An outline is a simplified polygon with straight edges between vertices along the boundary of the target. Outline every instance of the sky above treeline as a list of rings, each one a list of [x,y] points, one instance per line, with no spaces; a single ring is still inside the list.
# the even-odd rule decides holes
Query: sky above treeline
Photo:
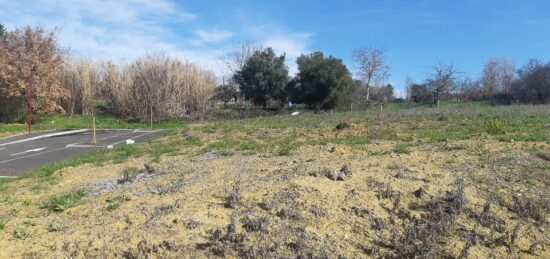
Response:
[[[159,52],[198,63],[213,70],[220,76],[225,75],[220,57],[230,51],[233,45],[243,41],[254,41],[273,48],[279,53],[286,53],[288,65],[292,74],[296,72],[295,60],[302,53],[321,51],[342,59],[349,69],[356,74],[351,55],[352,51],[361,46],[375,46],[385,48],[391,68],[391,75],[387,81],[394,85],[398,96],[402,95],[406,77],[410,77],[417,82],[422,82],[436,63],[451,63],[463,74],[474,78],[478,76],[487,58],[506,56],[514,60],[519,68],[531,58],[537,58],[545,62],[550,61],[550,1],[542,0],[511,1],[507,0],[466,0],[456,1],[422,0],[381,1],[355,0],[330,1],[320,0],[290,0],[268,1],[251,0],[215,1],[136,0],[104,1],[83,0],[65,1],[24,1],[0,0],[0,21],[10,29],[28,25],[57,31],[60,45],[76,56],[129,62],[145,54]]]

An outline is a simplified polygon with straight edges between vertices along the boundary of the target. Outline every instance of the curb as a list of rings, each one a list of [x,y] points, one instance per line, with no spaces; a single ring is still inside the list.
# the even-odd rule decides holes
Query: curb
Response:
[[[47,138],[59,136],[67,135],[84,132],[88,131],[90,129],[82,129],[78,130],[74,130],[61,132],[55,133],[46,134],[34,137],[24,139],[6,143],[2,144],[0,144],[0,147],[9,145],[14,144],[30,141]]]

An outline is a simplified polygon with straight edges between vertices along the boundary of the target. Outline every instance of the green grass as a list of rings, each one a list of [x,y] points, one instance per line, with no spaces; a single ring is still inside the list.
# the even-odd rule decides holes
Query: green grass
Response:
[[[200,147],[203,152],[215,151],[227,157],[236,153],[247,154],[267,153],[278,156],[290,155],[302,145],[326,145],[331,144],[344,145],[361,150],[374,140],[396,141],[396,147],[387,151],[404,154],[410,153],[409,147],[418,143],[432,143],[443,142],[442,149],[449,151],[467,149],[463,145],[446,145],[454,140],[465,140],[473,138],[491,138],[501,141],[533,141],[546,142],[550,141],[550,105],[492,106],[482,103],[443,103],[439,109],[429,104],[386,104],[382,113],[375,107],[363,111],[317,114],[303,112],[297,116],[282,115],[202,123],[198,128],[201,134],[213,134],[214,140],[202,139],[196,136],[185,138],[174,130],[170,132],[169,141],[116,146],[113,150],[102,150],[44,166],[23,174],[20,178],[37,178],[33,191],[39,192],[55,182],[54,172],[67,167],[88,164],[101,165],[108,162],[121,163],[132,157],[150,156],[154,162],[159,162],[162,155],[183,155],[186,147]],[[44,129],[76,127],[80,128],[91,123],[91,116],[74,116],[48,115],[40,116],[36,128]],[[109,117],[97,117],[98,128],[145,128],[147,124],[119,120]],[[333,130],[341,123],[352,125],[364,133],[351,135],[349,130],[339,131],[342,135],[320,136],[315,134],[319,128]],[[154,126],[173,129],[184,126],[187,122],[168,121]],[[0,132],[13,130],[18,127],[24,130],[24,125],[12,125],[0,124]],[[7,183],[17,181],[13,179],[0,179],[0,192],[8,191]],[[383,155],[387,152],[372,152],[372,155]],[[493,130],[499,134],[492,135]],[[306,133],[313,130],[314,134]],[[8,188],[15,188],[14,184]]]
[[[490,121],[487,127],[487,133],[491,134],[492,135],[501,135],[505,134],[505,131],[503,123],[499,120],[498,119],[494,119]]]
[[[47,227],[48,228],[48,232],[58,232],[63,230],[64,228],[65,230],[65,226],[57,222],[50,222]]]
[[[76,206],[81,200],[85,195],[86,191],[82,189],[80,190],[60,195],[55,195],[50,198],[40,207],[46,209],[51,212],[61,212],[69,208]]]
[[[110,204],[106,206],[105,210],[109,212],[117,210],[120,206],[121,204],[117,202],[113,202],[115,203],[110,203]]]
[[[73,128],[92,128],[92,116],[86,115],[75,115],[71,116],[65,115],[35,115],[35,122],[33,126],[33,131],[38,131]],[[96,116],[96,129],[135,129],[139,128],[144,129],[150,128],[150,124],[137,121],[128,121],[107,116]],[[171,120],[167,121],[153,123],[153,129],[175,129],[184,127],[189,123],[186,121],[180,121]],[[13,124],[0,124],[0,133],[22,133],[27,131],[27,125],[23,123]]]
[[[394,152],[398,154],[410,154],[410,148],[409,150],[410,145],[406,144],[396,144],[398,145],[394,146],[393,151]]]
[[[3,230],[5,227],[7,223],[8,222],[4,220],[0,220],[0,230]]]
[[[13,233],[13,237],[17,239],[24,239],[30,237],[30,235],[25,228],[20,227],[16,229],[15,229]]]

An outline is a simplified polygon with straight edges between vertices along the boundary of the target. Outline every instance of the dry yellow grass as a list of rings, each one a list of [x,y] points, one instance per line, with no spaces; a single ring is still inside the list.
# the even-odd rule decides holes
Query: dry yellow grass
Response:
[[[229,257],[272,255],[283,256],[308,255],[333,258],[339,256],[350,258],[391,255],[393,238],[405,236],[406,226],[416,219],[420,220],[428,214],[428,210],[413,207],[444,197],[458,179],[465,181],[466,207],[454,218],[445,235],[440,240],[440,254],[459,257],[474,230],[478,241],[469,248],[468,258],[520,256],[524,258],[550,258],[548,246],[530,251],[534,243],[548,244],[548,210],[543,210],[544,224],[520,215],[511,209],[518,194],[548,201],[548,189],[548,163],[528,150],[550,150],[549,142],[500,142],[487,136],[433,143],[418,139],[406,142],[408,154],[395,151],[399,141],[379,139],[360,144],[315,142],[311,140],[373,134],[372,123],[365,120],[350,120],[350,128],[335,131],[333,125],[322,125],[314,129],[292,128],[258,130],[251,134],[244,131],[234,135],[235,139],[254,140],[261,145],[267,145],[269,139],[294,135],[297,146],[286,156],[264,151],[252,152],[235,150],[229,153],[208,149],[208,145],[225,139],[223,130],[205,131],[202,124],[190,125],[186,131],[157,141],[170,145],[186,139],[201,139],[204,143],[191,146],[178,146],[179,155],[164,156],[155,164],[149,156],[130,159],[121,164],[85,165],[61,169],[45,182],[36,177],[9,183],[0,194],[0,219],[7,222],[0,234],[0,257],[113,257],[136,256],[171,257],[211,257],[217,254]],[[52,196],[82,189],[88,192],[77,205],[60,212],[50,212],[40,206]],[[155,173],[140,172],[134,182],[118,183],[124,170],[131,167],[142,168],[144,164],[153,165]],[[502,224],[483,226],[478,220],[488,199],[492,201],[491,212]],[[329,180],[322,172],[339,170],[346,164],[353,174],[342,181]],[[237,183],[241,201],[232,209],[225,205]],[[267,220],[266,227],[245,225],[245,218],[256,220],[262,217]],[[393,191],[390,198],[378,197],[389,185]],[[227,228],[233,220],[236,230],[229,236]],[[419,198],[413,193],[421,188],[427,192]],[[397,123],[394,128],[407,127]],[[518,236],[509,244],[514,233]],[[400,197],[395,209],[396,197]]]

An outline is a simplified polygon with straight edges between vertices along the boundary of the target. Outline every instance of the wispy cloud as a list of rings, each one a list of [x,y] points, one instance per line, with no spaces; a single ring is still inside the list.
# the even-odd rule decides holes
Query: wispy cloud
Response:
[[[312,35],[311,33],[305,32],[293,32],[281,26],[267,25],[261,25],[257,26],[253,26],[249,27],[250,33],[263,45],[267,47],[272,47],[277,54],[286,54],[286,63],[289,68],[290,74],[295,74],[297,71],[296,59],[302,54],[310,52],[309,47]]]
[[[220,57],[230,51],[230,42],[252,40],[274,48],[278,54],[286,53],[291,73],[296,72],[295,60],[298,55],[307,52],[311,34],[303,32],[293,32],[282,25],[276,26],[261,18],[249,22],[235,19],[228,23],[212,22],[212,16],[208,20],[200,13],[191,12],[179,3],[169,0],[122,0],[118,1],[104,0],[78,0],[70,1],[56,0],[50,1],[30,0],[25,2],[0,0],[0,12],[1,22],[7,25],[10,30],[18,26],[40,26],[57,32],[60,45],[68,49],[71,54],[96,60],[103,59],[112,59],[118,61],[131,61],[151,52],[163,52],[169,55],[194,62],[213,70],[220,76],[224,70]],[[225,16],[223,22],[227,21]]]
[[[225,30],[198,30],[194,32],[198,37],[199,38],[193,41],[195,45],[199,45],[203,43],[207,43],[218,42],[223,41],[231,37],[233,34],[232,32]]]

